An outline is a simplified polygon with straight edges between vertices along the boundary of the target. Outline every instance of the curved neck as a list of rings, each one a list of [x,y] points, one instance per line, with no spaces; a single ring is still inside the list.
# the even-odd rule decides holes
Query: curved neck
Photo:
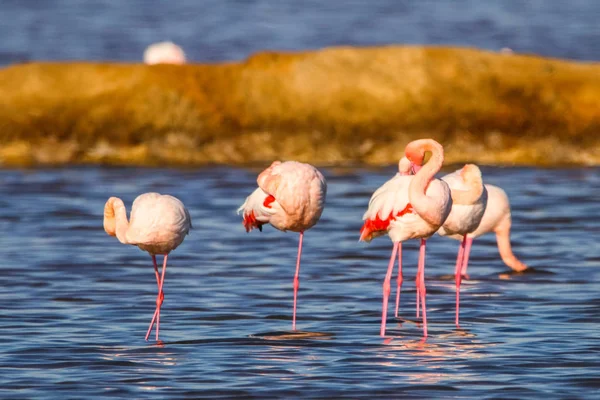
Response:
[[[129,224],[126,213],[126,209],[122,200],[116,197],[111,197],[105,205],[104,212],[104,228],[107,233],[112,236],[116,236],[121,243],[128,244],[126,236]]]
[[[420,153],[421,159],[426,151],[431,151],[432,155],[430,159],[414,176],[409,186],[409,196],[410,202],[413,208],[424,220],[433,225],[440,226],[444,223],[438,202],[434,199],[426,195],[427,188],[437,172],[441,169],[444,160],[443,147],[438,143],[430,139],[418,140],[418,146],[416,151]]]
[[[514,271],[523,271],[529,267],[520,261],[513,253],[510,241],[510,233],[511,221],[510,217],[506,217],[495,229],[496,236],[499,252],[504,263]]]

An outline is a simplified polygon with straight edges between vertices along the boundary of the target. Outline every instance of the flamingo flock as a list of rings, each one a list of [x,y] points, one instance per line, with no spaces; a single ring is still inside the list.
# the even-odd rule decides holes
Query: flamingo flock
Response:
[[[455,324],[459,328],[460,292],[461,280],[466,276],[471,247],[474,239],[488,232],[495,232],[500,255],[505,264],[515,271],[523,271],[528,267],[516,258],[511,249],[510,238],[511,218],[508,197],[501,188],[483,183],[482,173],[476,165],[470,164],[439,179],[434,176],[441,170],[444,160],[444,150],[441,144],[432,139],[421,139],[409,142],[398,165],[399,172],[374,192],[364,215],[359,240],[368,242],[379,236],[388,235],[393,243],[383,287],[380,335],[385,337],[391,281],[396,258],[398,259],[398,270],[395,314],[398,318],[401,285],[403,281],[402,266],[402,242],[413,239],[420,239],[420,247],[416,276],[417,318],[422,314],[423,338],[427,337],[427,318],[425,272],[426,240],[436,234],[460,241],[454,273],[456,290],[456,305]],[[316,225],[324,209],[327,189],[327,183],[321,172],[312,165],[293,161],[276,161],[258,175],[256,188],[238,209],[246,232],[256,229],[262,231],[263,226],[268,224],[281,231],[299,232],[298,250],[293,285],[292,330],[296,330],[297,301],[300,278],[300,265],[304,232]],[[156,340],[159,341],[160,312],[164,299],[163,289],[168,255],[182,243],[192,227],[191,215],[181,201],[175,197],[153,193],[145,193],[136,198],[132,206],[129,221],[123,201],[116,197],[109,198],[104,207],[104,230],[124,244],[134,245],[151,255],[158,288],[156,307],[146,334],[146,341],[156,323]],[[164,255],[161,273],[158,267],[156,255]],[[431,153],[429,160],[425,163],[426,153]]]

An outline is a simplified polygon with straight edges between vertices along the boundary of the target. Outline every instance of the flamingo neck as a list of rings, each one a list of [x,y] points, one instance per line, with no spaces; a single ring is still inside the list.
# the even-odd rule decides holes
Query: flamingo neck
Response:
[[[409,199],[416,213],[420,215],[427,222],[435,226],[439,226],[443,223],[441,210],[436,200],[426,195],[426,191],[429,184],[433,179],[436,173],[441,169],[444,158],[443,147],[438,143],[430,139],[426,139],[412,142],[416,144],[409,148],[412,143],[407,146],[407,154],[412,152],[417,153],[417,158],[422,160],[425,152],[430,151],[432,155],[428,162],[420,168],[419,168],[409,186]]]
[[[451,193],[453,204],[472,205],[479,201],[484,192],[483,180],[479,168],[474,165],[468,165],[464,168],[470,168],[472,172],[465,173],[463,168],[462,176],[464,181],[468,188],[467,190],[451,189]]]
[[[127,218],[125,205],[121,199],[112,196],[106,203],[104,213],[104,228],[107,233],[112,236],[116,236],[119,241],[124,244],[128,244],[127,236],[127,232],[129,225]]]

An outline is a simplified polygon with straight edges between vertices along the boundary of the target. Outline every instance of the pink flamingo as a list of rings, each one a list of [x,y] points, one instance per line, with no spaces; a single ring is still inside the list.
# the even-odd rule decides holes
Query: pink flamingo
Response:
[[[484,187],[480,168],[473,164],[467,164],[463,168],[445,176],[442,178],[449,186],[451,190],[452,202],[452,208],[450,214],[438,232],[442,236],[461,235],[463,238],[459,247],[455,270],[456,300],[456,310],[455,323],[458,328],[459,324],[459,313],[460,291],[463,265],[466,268],[468,257],[466,249],[468,241],[468,252],[470,248],[472,240],[468,240],[468,235],[476,230],[480,223],[484,214],[487,202],[487,191]]]
[[[400,243],[410,239],[421,239],[416,285],[423,310],[423,335],[427,338],[426,295],[424,275],[426,240],[440,228],[451,211],[452,201],[449,186],[444,182],[433,177],[440,169],[444,161],[443,146],[431,139],[420,139],[409,143],[405,149],[405,155],[417,172],[413,175],[403,175],[399,173],[374,192],[369,203],[369,207],[363,217],[365,222],[361,230],[360,240],[369,241],[376,237],[387,233],[394,244],[383,286],[383,302],[380,335],[385,337],[388,298],[390,291],[390,282],[395,259]],[[422,167],[426,151],[433,153],[431,159]],[[406,167],[399,165],[400,170],[406,173]]]
[[[156,320],[156,340],[159,340],[160,311],[164,298],[163,287],[167,263],[168,254],[179,246],[192,227],[190,215],[188,211],[180,200],[170,195],[161,195],[157,193],[146,193],[137,197],[133,203],[129,222],[128,223],[126,209],[122,199],[115,197],[109,198],[105,205],[104,212],[104,229],[111,236],[116,236],[120,243],[134,245],[149,253],[152,257],[158,288],[158,293],[156,301],[156,308],[145,338],[147,341]],[[159,275],[156,259],[156,254],[164,254],[162,275]]]
[[[275,228],[282,231],[300,232],[295,276],[293,282],[294,296],[292,329],[296,331],[296,314],[297,294],[299,286],[299,273],[304,231],[314,226],[318,221],[323,211],[327,188],[325,179],[319,171],[311,165],[294,161],[281,162],[275,161],[259,175],[257,181],[259,187],[249,196],[238,210],[238,213],[243,210],[243,224],[247,232],[257,227],[262,232],[262,225],[270,223]]]
[[[163,42],[155,43],[147,47],[144,53],[144,62],[149,65],[158,64],[177,64],[181,65],[186,63],[186,57],[182,48],[174,43],[166,41],[168,42]]]
[[[496,233],[497,244],[501,258],[506,265],[513,270],[519,272],[528,269],[527,265],[523,263],[513,254],[510,240],[511,218],[511,213],[509,200],[504,190],[496,186],[489,184],[484,185],[487,192],[487,205],[483,214],[481,221],[475,230],[465,236],[457,234],[447,236],[461,241],[465,241],[464,252],[464,260],[461,271],[461,275],[467,277],[467,269],[471,246],[474,239],[487,233],[492,232]]]

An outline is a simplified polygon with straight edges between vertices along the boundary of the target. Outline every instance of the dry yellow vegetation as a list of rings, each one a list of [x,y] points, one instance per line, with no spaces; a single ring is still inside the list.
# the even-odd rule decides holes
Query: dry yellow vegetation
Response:
[[[75,63],[35,63],[19,64],[0,69],[0,160],[1,166],[94,163],[148,165],[196,165],[210,163],[267,163],[274,159],[293,159],[321,164],[369,163],[374,164],[396,163],[409,139],[432,136],[445,146],[448,162],[477,162],[485,164],[557,165],[562,164],[600,164],[600,64],[580,63],[522,55],[511,55],[461,48],[387,46],[370,48],[339,47],[299,53],[261,52],[239,63],[170,65]]]

